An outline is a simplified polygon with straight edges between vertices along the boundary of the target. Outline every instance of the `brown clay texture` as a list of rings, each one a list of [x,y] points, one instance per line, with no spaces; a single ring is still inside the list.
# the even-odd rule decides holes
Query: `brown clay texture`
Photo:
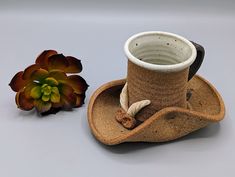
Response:
[[[125,142],[163,142],[177,139],[190,133],[206,126],[211,123],[218,122],[224,118],[225,110],[224,104],[221,97],[214,87],[207,81],[201,77],[195,75],[192,80],[189,81],[187,88],[191,92],[191,96],[188,102],[191,108],[190,109],[177,107],[168,107],[161,110],[154,114],[141,124],[132,130],[125,129],[121,124],[116,121],[115,115],[119,108],[120,110],[119,99],[120,93],[126,81],[125,79],[110,82],[97,89],[91,98],[88,107],[88,119],[91,130],[95,137],[104,144],[111,145],[119,144]]]
[[[146,99],[151,101],[151,104],[141,110],[136,116],[137,120],[144,121],[150,117],[158,111],[164,108],[172,106],[180,107],[185,108],[187,107],[186,97],[188,77],[189,68],[178,72],[164,73],[148,70],[139,66],[134,64],[128,60],[128,71],[127,78],[128,88],[129,106],[138,101],[144,100]]]

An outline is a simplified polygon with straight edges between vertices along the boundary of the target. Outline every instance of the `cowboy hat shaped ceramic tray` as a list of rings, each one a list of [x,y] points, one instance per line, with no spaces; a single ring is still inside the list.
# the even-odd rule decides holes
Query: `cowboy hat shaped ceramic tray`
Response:
[[[153,31],[149,32],[143,32],[130,37],[125,44],[124,49],[128,59],[127,78],[106,83],[95,91],[90,100],[88,107],[88,117],[89,125],[95,137],[104,144],[111,145],[119,144],[125,142],[164,142],[174,140],[206,126],[211,123],[219,122],[224,118],[225,112],[225,107],[222,98],[213,86],[203,78],[195,74],[199,68],[203,60],[205,51],[203,47],[178,35],[166,32]]]

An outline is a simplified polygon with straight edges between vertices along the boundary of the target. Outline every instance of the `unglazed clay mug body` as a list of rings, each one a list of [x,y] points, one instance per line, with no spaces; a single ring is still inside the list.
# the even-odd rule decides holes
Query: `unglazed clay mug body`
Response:
[[[139,121],[143,121],[150,117],[158,111],[164,108],[173,106],[185,108],[187,107],[187,102],[186,98],[188,81],[193,77],[199,68],[204,58],[204,51],[203,47],[180,36],[172,33],[156,31],[151,31],[149,32],[144,32],[134,35],[127,40],[124,47],[125,53],[128,59],[128,70],[127,77],[129,106],[138,101],[145,100],[150,100],[151,104],[142,109],[136,116]]]

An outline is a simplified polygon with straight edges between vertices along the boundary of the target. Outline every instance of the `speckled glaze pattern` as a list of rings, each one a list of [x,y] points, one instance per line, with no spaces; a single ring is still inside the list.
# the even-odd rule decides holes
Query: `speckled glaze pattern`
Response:
[[[151,104],[141,110],[136,116],[137,120],[144,121],[158,111],[162,109],[167,107],[174,106],[184,108],[187,106],[186,97],[188,79],[188,75],[189,67],[181,71],[175,72],[164,73],[162,72],[158,72],[146,69],[135,64],[128,60],[128,71],[127,78],[128,88],[129,106],[136,102],[146,99],[151,101]]]
[[[174,140],[206,126],[211,123],[218,122],[224,118],[225,112],[225,107],[222,98],[213,86],[207,81],[201,77],[195,75],[203,60],[205,51],[203,47],[184,38],[175,34],[164,32],[153,31],[136,34],[129,38],[125,44],[124,49],[126,55],[128,59],[128,65],[127,78],[122,80],[113,81],[105,84],[95,91],[90,100],[88,107],[88,115],[89,125],[95,137],[104,144],[111,145],[119,144],[125,142],[164,142]],[[127,81],[127,92],[129,103],[124,105],[129,108],[132,104],[142,100],[150,100],[151,104],[141,109],[135,116],[135,120],[138,126],[133,126],[131,130],[119,123],[120,114],[116,115],[120,109],[120,94]]]
[[[144,121],[158,111],[164,108],[172,106],[186,108],[187,104],[186,100],[187,86],[189,75],[190,67],[195,61],[197,54],[197,50],[194,44],[183,37],[172,33],[157,31],[151,31],[139,33],[130,37],[125,44],[124,50],[128,59],[128,69],[127,74],[128,90],[129,106],[138,101],[146,99],[151,101],[151,104],[140,111],[135,117],[142,122]]]
[[[195,75],[189,82],[187,86],[192,92],[191,98],[189,100],[192,109],[187,109],[176,107],[168,107],[161,110],[156,113],[137,127],[131,130],[126,129],[116,121],[115,116],[118,109],[120,109],[119,99],[120,93],[126,81],[126,79],[109,82],[97,89],[91,98],[88,107],[88,121],[92,132],[97,139],[101,142],[108,145],[114,145],[126,142],[164,142],[174,140],[206,126],[211,123],[219,122],[224,118],[225,112],[224,102],[219,94],[213,86],[207,81],[201,77]]]
[[[173,33],[158,31],[148,31],[146,32],[142,32],[134,35],[129,38],[126,42],[124,46],[124,51],[128,59],[133,63],[141,67],[151,70],[162,72],[176,72],[185,69],[191,65],[196,59],[197,51],[194,44],[183,37]]]

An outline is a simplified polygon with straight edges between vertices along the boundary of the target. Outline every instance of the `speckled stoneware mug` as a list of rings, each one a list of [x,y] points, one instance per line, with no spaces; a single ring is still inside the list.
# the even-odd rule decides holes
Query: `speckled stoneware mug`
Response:
[[[187,107],[187,83],[195,74],[199,68],[203,60],[205,51],[204,51],[203,47],[180,36],[172,33],[156,31],[151,31],[149,32],[144,32],[134,35],[127,40],[124,47],[125,53],[128,59],[128,70],[127,77],[128,89],[129,105],[141,100],[150,100],[151,104],[142,109],[135,117],[140,121],[144,121],[158,111],[164,108],[173,106],[185,108]]]

